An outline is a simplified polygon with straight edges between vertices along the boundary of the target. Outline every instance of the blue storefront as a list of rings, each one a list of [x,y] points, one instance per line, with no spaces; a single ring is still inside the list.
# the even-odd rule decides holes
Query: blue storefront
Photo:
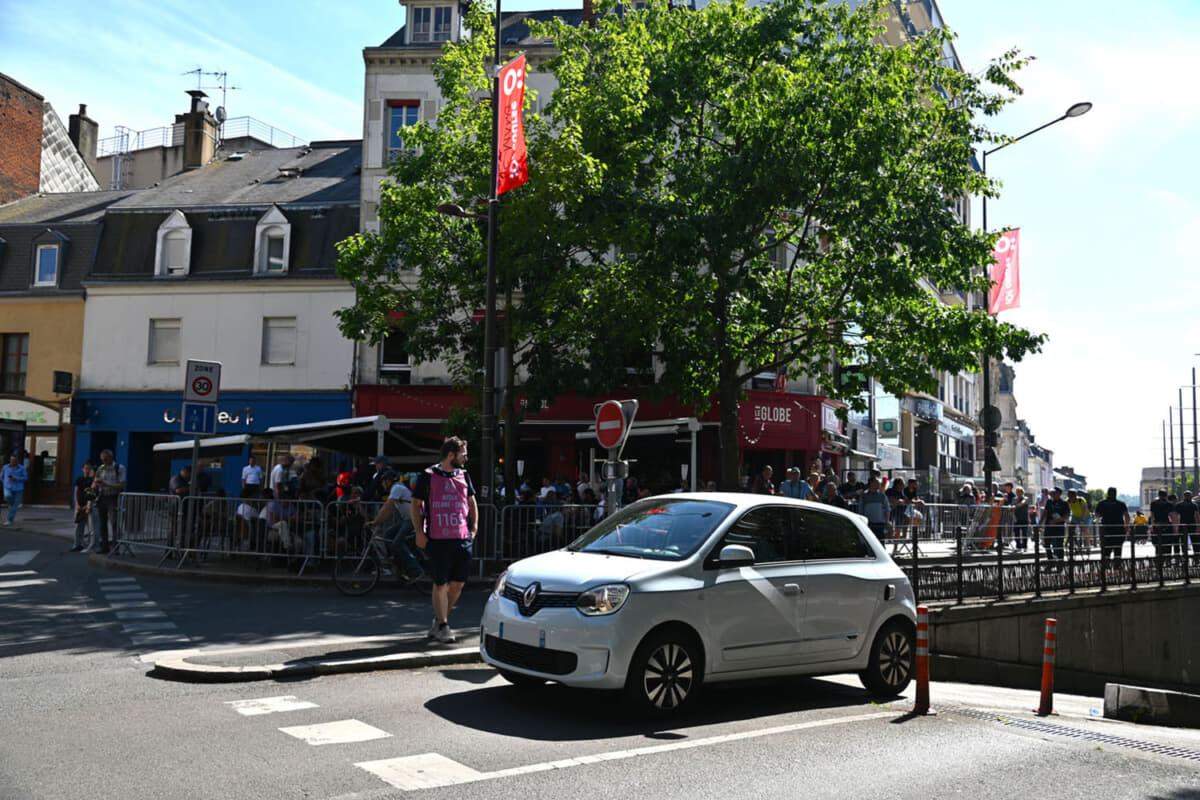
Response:
[[[180,432],[181,393],[149,392],[125,392],[95,393],[80,392],[72,403],[72,422],[77,430],[73,474],[80,475],[84,460],[98,461],[100,451],[107,448],[113,451],[117,461],[126,466],[128,491],[164,491],[171,475],[181,462],[172,462],[153,452],[154,444],[191,439]],[[318,393],[288,392],[222,392],[218,410],[216,436],[262,433],[271,426],[303,424],[350,417],[352,395],[347,391]],[[232,496],[240,490],[241,472],[247,462],[248,450],[239,455],[226,457],[205,465],[213,490],[221,486]],[[270,469],[260,457],[259,466]]]

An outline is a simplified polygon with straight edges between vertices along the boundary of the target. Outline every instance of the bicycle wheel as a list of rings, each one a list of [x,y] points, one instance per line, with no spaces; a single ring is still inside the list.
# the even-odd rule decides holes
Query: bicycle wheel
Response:
[[[380,562],[376,553],[368,552],[360,555],[344,555],[336,559],[333,566],[332,579],[336,587],[345,595],[356,596],[368,593],[377,585],[381,572]]]

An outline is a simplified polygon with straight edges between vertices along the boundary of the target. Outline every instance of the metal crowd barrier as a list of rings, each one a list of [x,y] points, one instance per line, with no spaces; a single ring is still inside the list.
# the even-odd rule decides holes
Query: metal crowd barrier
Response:
[[[1136,589],[1139,585],[1200,579],[1200,531],[1129,526],[1110,531],[1096,523],[1043,529],[1033,521],[1026,527],[1015,525],[1012,507],[922,503],[894,519],[890,537],[883,542],[910,576],[919,599],[961,601],[968,598],[1090,589]],[[366,523],[376,517],[384,503],[342,500],[330,502],[201,496],[181,499],[167,494],[123,493],[118,508],[115,552],[159,554],[161,563],[238,561],[256,569],[275,568],[302,574],[345,553],[360,553],[369,534]],[[598,522],[595,505],[479,505],[480,519],[475,551],[480,576],[501,570],[513,561],[564,546]]]

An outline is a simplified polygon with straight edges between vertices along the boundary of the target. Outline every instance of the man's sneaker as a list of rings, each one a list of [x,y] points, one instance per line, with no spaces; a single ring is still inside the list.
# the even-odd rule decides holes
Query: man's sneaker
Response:
[[[435,617],[431,624],[431,626],[427,634],[427,638],[431,639],[436,638],[439,625]]]
[[[452,643],[456,642],[456,638],[452,630],[447,623],[442,623],[436,628],[435,638],[442,643]]]
[[[84,548],[80,545],[73,545],[69,550],[69,552],[79,552],[83,550]]]

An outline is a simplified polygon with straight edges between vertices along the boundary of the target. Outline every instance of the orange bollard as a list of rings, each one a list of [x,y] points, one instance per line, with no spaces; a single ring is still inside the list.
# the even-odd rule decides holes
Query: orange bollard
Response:
[[[1039,716],[1054,715],[1053,706],[1054,668],[1056,660],[1056,619],[1047,618],[1045,625],[1043,665],[1040,704],[1036,712]]]
[[[916,695],[914,707],[910,713],[917,715],[933,715],[937,712],[930,709],[929,690],[929,638],[928,607],[919,605],[917,609],[916,644]]]

